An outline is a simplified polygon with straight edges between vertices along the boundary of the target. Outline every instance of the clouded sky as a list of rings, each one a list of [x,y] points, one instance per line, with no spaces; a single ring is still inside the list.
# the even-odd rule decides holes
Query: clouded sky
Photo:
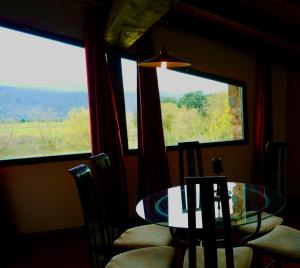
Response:
[[[66,90],[87,91],[85,53],[83,48],[47,39],[0,27],[0,85],[47,88],[62,90]]]
[[[163,91],[173,93],[181,93],[194,91],[201,90],[206,93],[220,92],[228,89],[228,84],[219,82],[212,80],[182,73],[170,70],[165,69],[157,68],[157,72],[159,85],[160,90]],[[123,78],[125,91],[135,91],[137,83],[136,62],[131,60],[122,60]]]

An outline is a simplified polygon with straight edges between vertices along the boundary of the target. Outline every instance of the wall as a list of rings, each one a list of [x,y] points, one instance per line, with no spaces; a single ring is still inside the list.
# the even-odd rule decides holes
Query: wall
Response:
[[[2,0],[1,2],[0,19],[9,22],[13,22],[28,26],[30,33],[30,28],[44,31],[49,33],[53,33],[75,39],[82,40],[84,23],[83,21],[84,15],[84,6],[76,3],[76,1],[52,0],[30,0],[26,1],[12,0]]]
[[[9,166],[0,168],[0,181],[11,216],[17,232],[21,234],[75,227],[84,224],[78,196],[72,176],[66,170],[84,161],[66,161],[32,165]],[[237,181],[249,181],[251,174],[251,165],[253,154],[254,124],[254,109],[255,59],[252,55],[206,39],[188,34],[167,29],[162,32],[155,29],[154,34],[156,51],[158,52],[162,44],[166,45],[170,54],[186,59],[192,63],[192,67],[201,71],[243,81],[247,83],[247,98],[249,129],[249,144],[240,146],[226,146],[203,149],[204,173],[208,175],[211,174],[211,158],[216,157],[222,157],[225,173],[230,179]],[[0,18],[19,22],[52,32],[56,32],[74,38],[82,39],[83,23],[83,8],[78,6],[70,6],[70,2],[57,0],[37,1],[26,1],[26,6],[22,1],[10,0],[1,2]],[[285,138],[285,107],[283,103],[282,93],[284,81],[284,71],[279,66],[275,71],[274,81],[280,77],[281,84],[277,84],[275,99],[280,103],[280,111],[275,114],[276,119],[274,123],[276,136],[280,140]],[[135,156],[125,156],[125,162],[128,180],[130,212],[134,215],[135,211],[137,184],[137,160]],[[177,151],[168,152],[172,181],[174,185],[178,183],[178,166]],[[40,10],[46,10],[46,14],[40,12]]]
[[[198,37],[185,33],[166,28],[161,29],[155,28],[154,35],[156,42],[156,46],[157,52],[164,43],[167,49],[170,54],[188,61],[192,64],[192,68],[200,71],[217,75],[224,77],[242,81],[246,83],[247,87],[246,91],[247,97],[249,137],[249,144],[241,146],[221,147],[212,148],[203,150],[203,156],[206,169],[209,173],[211,167],[210,162],[211,158],[218,156],[223,158],[224,168],[228,177],[234,180],[246,181],[250,178],[251,170],[251,164],[254,134],[254,102],[255,96],[254,92],[255,74],[255,58],[253,55],[239,51],[228,46],[214,42],[205,38]]]
[[[59,162],[31,165],[5,167],[0,169],[1,182],[4,187],[6,200],[9,204],[9,209],[18,233],[28,233],[67,228],[83,225],[83,219],[77,192],[73,179],[67,170],[82,161],[73,161],[71,162]],[[211,174],[211,159],[216,156],[223,158],[223,163],[226,174],[230,179],[238,181],[246,181],[250,179],[253,141],[253,118],[254,96],[255,62],[254,57],[208,40],[181,33],[167,32],[164,36],[167,40],[166,44],[169,52],[192,62],[194,68],[207,72],[247,82],[247,90],[249,129],[250,143],[242,146],[222,147],[203,149],[204,173]],[[135,211],[137,184],[137,161],[135,156],[127,156],[125,160],[128,178],[131,214],[134,215]],[[171,168],[172,184],[178,184],[178,165],[177,152],[168,152],[168,157]],[[156,45],[160,46],[161,42],[158,38]],[[184,40],[184,42],[177,41]]]

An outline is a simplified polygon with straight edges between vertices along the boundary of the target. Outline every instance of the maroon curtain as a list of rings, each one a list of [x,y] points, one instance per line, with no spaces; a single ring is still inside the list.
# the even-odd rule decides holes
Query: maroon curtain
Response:
[[[272,102],[271,79],[271,69],[270,65],[265,61],[261,59],[258,59],[256,65],[256,87],[255,120],[255,141],[253,167],[252,183],[259,184],[263,184],[264,180],[264,160],[266,145],[268,141],[272,141],[272,135],[273,131],[272,126]]]
[[[118,212],[121,220],[128,217],[128,203],[127,192],[126,175],[123,157],[122,144],[115,100],[109,69],[106,61],[103,43],[103,23],[101,20],[102,15],[94,11],[88,11],[86,18],[85,38],[84,43],[86,55],[88,86],[91,134],[92,154],[97,154],[104,151],[109,157],[111,162],[114,181],[111,183],[115,184],[119,191],[118,200],[111,200],[118,208]]]
[[[139,191],[138,196],[141,198],[156,191],[169,187],[170,185],[169,167],[165,149],[161,112],[160,101],[157,78],[156,69],[154,68],[138,67],[138,74],[137,111],[138,123],[138,164],[139,186]],[[138,41],[137,46],[140,58],[140,61],[153,55],[152,42],[150,33],[147,33]]]

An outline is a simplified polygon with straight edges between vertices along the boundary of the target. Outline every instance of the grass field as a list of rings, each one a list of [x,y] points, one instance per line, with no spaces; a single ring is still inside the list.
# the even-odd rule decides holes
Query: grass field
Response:
[[[26,157],[34,157],[56,155],[90,152],[90,139],[88,130],[89,128],[87,123],[86,129],[82,124],[79,129],[72,125],[68,124],[67,120],[62,122],[28,122],[0,123],[0,159],[12,159]]]
[[[67,133],[67,127],[65,122],[23,122],[21,123],[0,123],[0,135],[7,132],[12,133],[14,137],[27,136],[39,137],[40,136],[46,132],[57,137],[66,135]]]

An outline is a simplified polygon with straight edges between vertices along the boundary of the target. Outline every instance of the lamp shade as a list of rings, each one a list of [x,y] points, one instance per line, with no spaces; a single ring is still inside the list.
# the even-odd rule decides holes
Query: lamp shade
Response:
[[[168,55],[168,52],[167,54],[166,50],[164,45],[163,47],[160,51],[160,53],[159,55],[152,58],[146,60],[142,62],[138,63],[138,66],[143,67],[158,67],[167,68],[186,67],[191,65],[191,64],[181,59]]]

